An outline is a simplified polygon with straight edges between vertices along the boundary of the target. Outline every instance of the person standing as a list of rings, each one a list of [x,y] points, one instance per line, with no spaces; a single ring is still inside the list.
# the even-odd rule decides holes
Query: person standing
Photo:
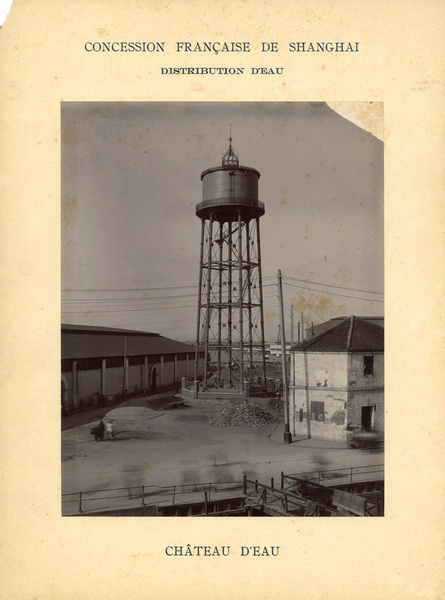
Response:
[[[106,431],[108,435],[108,439],[112,440],[114,437],[115,432],[114,431],[114,426],[112,422],[113,421],[107,421],[106,426]]]
[[[105,428],[103,421],[104,420],[100,420],[100,422],[97,426],[92,428],[90,432],[94,437],[96,442],[101,441],[103,440]]]

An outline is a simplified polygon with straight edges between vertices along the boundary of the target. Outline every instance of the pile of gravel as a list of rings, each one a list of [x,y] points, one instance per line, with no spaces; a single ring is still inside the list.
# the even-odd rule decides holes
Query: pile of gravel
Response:
[[[211,415],[209,419],[212,424],[219,426],[237,426],[260,427],[271,425],[275,422],[275,417],[270,413],[259,406],[254,404],[243,404],[224,408],[219,412],[213,415]]]
[[[108,412],[105,417],[103,421],[112,420],[116,422],[123,421],[137,421],[142,420],[153,419],[159,416],[159,413],[147,407],[135,406],[128,406],[122,405],[122,406]]]
[[[164,396],[156,398],[144,397],[132,399],[125,402],[118,407],[110,411],[106,415],[105,420],[114,420],[116,425],[121,421],[144,421],[154,419],[160,417],[164,411],[169,410],[188,408],[181,399],[175,396]]]

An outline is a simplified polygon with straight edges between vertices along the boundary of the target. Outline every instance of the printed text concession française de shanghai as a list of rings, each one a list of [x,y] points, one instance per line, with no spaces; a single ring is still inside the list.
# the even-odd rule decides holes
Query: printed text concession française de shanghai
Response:
[[[85,51],[96,53],[106,52],[151,53],[164,53],[166,49],[166,42],[142,41],[89,41],[84,44]],[[175,53],[212,53],[216,55],[220,53],[250,53],[252,49],[250,42],[175,42]],[[359,52],[359,42],[333,41],[314,42],[302,41],[293,41],[288,43],[287,48],[289,53],[354,53]],[[258,49],[262,53],[276,53],[280,51],[279,42],[261,42]]]

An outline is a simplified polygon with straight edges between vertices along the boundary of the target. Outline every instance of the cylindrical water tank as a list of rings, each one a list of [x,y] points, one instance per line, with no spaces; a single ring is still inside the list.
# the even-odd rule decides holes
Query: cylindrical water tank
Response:
[[[250,219],[262,216],[265,211],[264,204],[258,200],[258,182],[260,174],[256,169],[242,166],[219,166],[204,171],[201,176],[202,184],[202,201],[196,205],[196,213],[198,217],[206,219],[213,213],[213,218],[219,221],[230,221],[236,219],[240,209],[243,219]]]

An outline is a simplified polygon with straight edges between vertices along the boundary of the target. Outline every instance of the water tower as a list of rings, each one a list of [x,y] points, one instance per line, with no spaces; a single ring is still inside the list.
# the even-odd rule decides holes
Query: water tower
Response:
[[[202,384],[209,389],[236,389],[240,392],[247,392],[252,384],[264,385],[266,378],[265,346],[260,241],[260,218],[265,212],[264,204],[258,200],[258,182],[261,175],[256,169],[240,165],[237,153],[233,150],[231,135],[228,149],[222,156],[222,165],[205,170],[201,175],[202,185],[202,201],[196,205],[196,214],[201,220],[201,233],[195,379],[197,375],[198,358],[203,351],[206,358]]]

